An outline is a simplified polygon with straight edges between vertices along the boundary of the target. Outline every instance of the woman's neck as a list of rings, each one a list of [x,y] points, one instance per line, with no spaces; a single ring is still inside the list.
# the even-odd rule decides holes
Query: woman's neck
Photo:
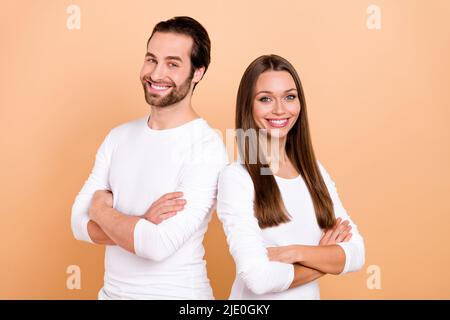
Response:
[[[281,138],[275,138],[271,137],[269,140],[268,157],[270,162],[270,166],[284,167],[285,165],[289,163],[289,159],[287,154],[286,151],[286,139],[285,137]]]

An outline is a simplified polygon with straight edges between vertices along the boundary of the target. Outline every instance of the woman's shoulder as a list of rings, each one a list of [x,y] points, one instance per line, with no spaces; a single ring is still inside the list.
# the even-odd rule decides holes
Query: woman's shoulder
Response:
[[[327,185],[332,181],[330,176],[328,172],[325,168],[323,164],[318,160],[316,160],[321,174],[324,180]]]
[[[229,163],[223,168],[222,172],[230,175],[232,174],[237,175],[241,175],[250,177],[246,168],[245,169],[245,165],[238,161],[233,161]]]
[[[220,179],[222,183],[228,183],[243,184],[248,185],[252,187],[253,183],[251,178],[247,170],[244,165],[238,161],[233,161],[225,166],[222,170],[220,175]]]
[[[244,165],[236,161],[230,163],[223,168],[219,176],[218,191],[218,200],[219,204],[217,208],[222,209],[228,203],[232,203],[239,206],[252,206],[254,195],[254,186],[251,178]]]

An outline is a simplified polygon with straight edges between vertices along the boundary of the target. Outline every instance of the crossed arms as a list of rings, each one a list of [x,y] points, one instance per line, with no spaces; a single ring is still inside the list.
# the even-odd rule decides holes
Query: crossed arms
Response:
[[[364,263],[364,242],[356,226],[345,211],[339,199],[334,183],[320,164],[322,175],[328,187],[333,203],[336,217],[340,218],[332,229],[326,230],[318,246],[311,246],[297,245],[266,248],[262,232],[253,213],[253,198],[254,194],[253,185],[250,177],[244,173],[243,169],[236,166],[228,166],[223,170],[219,179],[218,205],[217,212],[225,231],[229,248],[237,267],[237,272],[248,288],[256,294],[264,294],[274,292],[279,292],[308,283],[328,273],[333,274],[342,274],[359,270]]]
[[[217,180],[220,171],[226,163],[226,153],[223,146],[217,140],[211,139],[204,142],[205,152],[215,155],[215,159],[206,163],[200,161],[185,164],[175,192],[164,195],[149,205],[148,210],[139,216],[133,216],[115,209],[112,204],[114,195],[107,191],[112,189],[109,183],[109,173],[111,157],[113,148],[110,132],[97,152],[94,168],[77,197],[72,208],[72,230],[76,239],[93,243],[109,245],[117,245],[128,251],[141,257],[157,261],[164,260],[178,250],[197,231],[202,228],[215,202],[217,190]]]
[[[183,210],[187,200],[178,199],[183,196],[183,192],[174,192],[165,194],[152,204],[145,214],[141,216],[128,216],[118,211],[113,208],[113,195],[110,191],[104,190],[99,190],[94,193],[89,211],[89,218],[91,219],[88,224],[88,233],[93,242],[97,244],[112,245],[118,245],[131,253],[135,253],[134,242],[134,230],[136,225],[140,219],[145,219],[156,225],[167,219],[176,215],[179,211]]]
[[[335,226],[324,233],[318,246],[291,245],[287,246],[271,247],[267,248],[270,261],[277,261],[294,265],[294,278],[289,288],[300,286],[317,279],[323,276],[327,273],[337,275],[343,271],[345,264],[345,252],[337,243],[348,242],[352,236],[349,220],[342,221],[342,219],[338,218]]]

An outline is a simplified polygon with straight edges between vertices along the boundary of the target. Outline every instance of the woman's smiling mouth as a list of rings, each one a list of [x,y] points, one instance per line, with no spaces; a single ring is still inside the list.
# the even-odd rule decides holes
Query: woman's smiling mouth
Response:
[[[282,119],[265,119],[269,124],[271,127],[276,128],[282,128],[287,126],[289,119],[290,118],[284,118]]]

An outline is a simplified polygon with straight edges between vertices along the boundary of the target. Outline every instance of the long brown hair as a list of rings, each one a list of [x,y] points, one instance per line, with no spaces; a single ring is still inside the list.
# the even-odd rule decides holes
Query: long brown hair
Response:
[[[270,70],[277,71],[286,71],[291,75],[295,83],[301,107],[299,116],[294,125],[288,133],[285,148],[288,158],[299,173],[303,178],[311,196],[315,211],[318,224],[322,229],[328,229],[336,223],[332,201],[319,169],[313,150],[307,116],[307,111],[305,97],[300,79],[294,67],[285,59],[276,55],[265,55],[258,58],[251,63],[244,73],[240,83],[237,96],[235,124],[237,131],[237,143],[240,156],[253,182],[255,194],[254,207],[255,215],[261,228],[273,227],[291,220],[282,200],[281,194],[273,174],[265,175],[261,174],[262,167],[270,171],[269,166],[260,152],[257,161],[250,161],[250,152],[260,151],[260,139],[254,135],[259,129],[253,117],[253,105],[256,82],[262,73]],[[248,140],[242,137],[245,132],[254,134]]]

